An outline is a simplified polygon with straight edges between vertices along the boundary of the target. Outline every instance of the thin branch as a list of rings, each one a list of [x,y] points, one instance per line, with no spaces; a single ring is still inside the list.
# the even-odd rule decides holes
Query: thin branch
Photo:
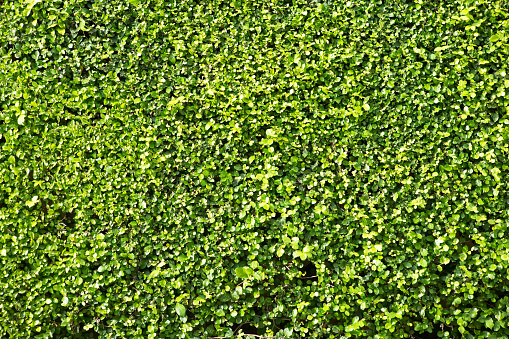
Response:
[[[316,274],[315,276],[303,277],[298,277],[296,278],[302,279],[306,279],[317,278],[318,277]]]
[[[237,326],[237,327],[234,331],[234,333],[238,331],[240,328],[241,327],[244,325],[251,323],[253,322],[251,321],[249,322],[241,323],[241,324]]]

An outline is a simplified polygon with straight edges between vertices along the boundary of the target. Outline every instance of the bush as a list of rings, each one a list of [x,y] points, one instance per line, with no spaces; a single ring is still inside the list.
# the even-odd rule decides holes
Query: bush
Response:
[[[294,338],[403,338],[408,337],[507,338],[509,334],[508,145],[509,133],[508,6],[506,1],[372,1],[258,0],[232,1],[104,0],[28,1],[3,0],[0,28],[0,336],[6,338],[199,338],[248,334]]]

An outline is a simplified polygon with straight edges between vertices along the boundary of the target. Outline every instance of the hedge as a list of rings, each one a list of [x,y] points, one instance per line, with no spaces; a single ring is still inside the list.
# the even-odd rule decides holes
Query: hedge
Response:
[[[251,335],[282,338],[505,338],[509,337],[509,115],[509,3],[496,0],[341,0],[127,1],[113,0],[3,0],[0,9],[0,338],[200,338]]]

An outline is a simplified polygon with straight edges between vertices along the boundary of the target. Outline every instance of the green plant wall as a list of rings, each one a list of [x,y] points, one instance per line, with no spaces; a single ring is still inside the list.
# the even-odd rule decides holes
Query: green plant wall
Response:
[[[237,1],[3,0],[0,9],[0,338],[188,338],[231,337],[246,334],[283,338],[505,338],[509,337],[509,162],[509,3],[497,0],[389,1],[241,0]]]

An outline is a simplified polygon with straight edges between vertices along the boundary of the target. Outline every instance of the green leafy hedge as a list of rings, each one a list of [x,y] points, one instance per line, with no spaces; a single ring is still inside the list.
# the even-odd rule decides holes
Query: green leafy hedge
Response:
[[[509,3],[495,0],[417,1],[238,0],[230,1],[8,0],[1,1],[0,35],[0,338],[186,338],[227,337],[243,333],[290,338],[508,338],[509,334],[509,157]]]

